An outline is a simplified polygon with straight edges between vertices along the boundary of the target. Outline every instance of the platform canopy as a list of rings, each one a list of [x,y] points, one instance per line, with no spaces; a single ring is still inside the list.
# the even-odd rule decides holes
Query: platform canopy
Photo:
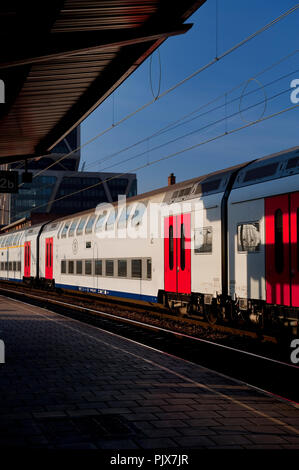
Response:
[[[0,66],[0,88],[5,88],[5,102],[0,98],[0,164],[12,162],[46,154],[98,106],[168,37],[186,33],[192,25],[184,23],[192,13],[207,0],[35,0],[2,0],[0,6],[0,37],[1,43]]]

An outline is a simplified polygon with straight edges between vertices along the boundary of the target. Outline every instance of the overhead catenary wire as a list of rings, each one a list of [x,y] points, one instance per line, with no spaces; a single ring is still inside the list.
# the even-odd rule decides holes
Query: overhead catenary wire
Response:
[[[94,184],[71,193],[60,197],[53,200],[52,203],[83,192],[101,185],[110,181],[117,178],[128,175],[131,172],[141,170],[147,167],[177,156],[194,149],[199,147],[210,143],[237,132],[278,116],[295,109],[299,107],[299,103],[295,105],[291,106],[267,116],[265,116],[259,120],[251,122],[239,127],[226,132],[224,132],[204,141],[198,143],[175,152],[137,167],[133,168],[128,171],[118,174]],[[39,209],[48,205],[48,203],[46,203],[35,207],[34,210]],[[17,214],[25,214],[29,211],[22,211]]]
[[[166,90],[150,101],[141,106],[118,121],[105,129],[89,140],[51,164],[47,167],[38,172],[33,175],[34,178],[48,170],[55,165],[63,160],[107,133],[113,129],[145,109],[160,99],[164,97],[212,66],[259,35],[266,31],[289,15],[295,12],[299,8],[299,4],[297,4],[280,15],[269,23],[268,23],[261,28],[227,50],[218,57],[215,58],[186,77],[185,78]]]
[[[109,166],[102,169],[103,172],[108,169],[135,159],[147,154],[148,152],[152,152],[171,144],[202,131],[220,123],[223,122],[227,124],[227,120],[239,115],[240,111],[239,110],[229,115],[226,115],[218,120],[213,122],[194,130],[188,132],[171,140],[158,145],[154,147],[148,148],[146,150],[139,153],[126,159]],[[289,93],[289,87],[280,92],[267,98],[267,102],[280,96],[285,93]],[[254,104],[243,109],[242,112],[247,111],[261,104],[265,103],[264,99]],[[222,107],[225,107],[225,103]],[[227,129],[227,125],[224,127]]]
[[[131,145],[118,151],[108,155],[107,157],[97,160],[86,166],[86,168],[89,168],[100,163],[102,163],[124,152],[133,148],[142,143],[147,142],[152,138],[156,137],[171,131],[183,125],[189,124],[191,122],[199,118],[207,115],[226,106],[235,102],[240,101],[240,96],[236,97],[229,101],[227,101],[227,94],[231,92],[226,92],[220,96],[225,98],[224,104],[219,105],[186,121],[180,123],[181,119],[174,122],[170,128],[170,124],[151,135],[146,137]],[[299,72],[299,68],[293,71],[267,83],[263,87],[265,88],[274,84],[281,80],[293,75],[294,73]],[[242,98],[246,97],[260,90],[260,88],[256,88],[244,94],[243,94]],[[208,104],[212,104],[215,100],[219,101],[218,97],[217,99],[210,101],[207,105],[203,105],[198,108],[197,111],[203,108],[207,107]],[[193,110],[192,113],[188,113],[185,117],[188,117],[196,112]],[[247,80],[243,82],[245,84],[249,81]],[[254,77],[249,80],[251,80],[256,77]],[[112,167],[116,165],[112,165]]]

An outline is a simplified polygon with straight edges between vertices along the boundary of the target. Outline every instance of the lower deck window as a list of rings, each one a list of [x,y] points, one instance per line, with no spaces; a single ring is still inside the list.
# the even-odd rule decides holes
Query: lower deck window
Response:
[[[76,263],[76,274],[82,274],[82,262],[81,260],[77,260]]]
[[[151,279],[152,275],[152,263],[151,259],[147,259],[147,279]]]
[[[126,277],[127,275],[127,260],[118,260],[118,276],[121,277]]]
[[[95,260],[95,275],[102,275],[102,260]]]
[[[61,263],[61,273],[64,274],[66,273],[66,260],[62,260]]]
[[[141,259],[136,259],[132,260],[132,277],[137,278],[141,278],[142,276],[142,263]]]
[[[260,230],[260,226],[258,222],[249,222],[247,223],[239,224],[237,227],[238,249],[239,252],[256,252],[260,251],[261,239]]]
[[[74,261],[69,261],[68,264],[68,272],[69,274],[73,274],[74,272]]]
[[[203,227],[196,230],[195,231],[195,241],[194,250],[195,254],[206,253],[212,253],[212,234],[213,236],[212,227],[210,226],[208,227]]]
[[[92,273],[92,264],[91,260],[85,260],[85,275],[91,275]]]
[[[114,276],[114,261],[112,260],[106,260],[106,276]]]

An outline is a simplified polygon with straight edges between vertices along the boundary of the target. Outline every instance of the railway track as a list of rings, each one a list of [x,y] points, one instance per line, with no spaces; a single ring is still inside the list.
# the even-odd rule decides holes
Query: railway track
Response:
[[[268,346],[267,356],[265,348],[261,353],[262,343],[256,341],[251,337],[246,337],[246,341],[251,340],[250,346],[246,350],[246,345],[239,337],[227,339],[224,334],[212,329],[208,337],[207,328],[203,329],[204,334],[197,336],[188,333],[188,326],[186,332],[182,327],[184,319],[180,323],[180,330],[169,328],[165,319],[161,322],[162,313],[156,313],[156,322],[149,322],[143,321],[141,312],[127,312],[125,316],[125,306],[121,313],[103,311],[97,306],[90,306],[84,297],[67,295],[62,295],[41,291],[29,292],[19,286],[16,290],[0,287],[0,294],[39,306],[90,324],[149,346],[193,362],[244,382],[263,390],[289,400],[299,402],[298,377],[299,367],[284,361],[275,348],[278,344],[270,343],[264,343],[264,347]]]

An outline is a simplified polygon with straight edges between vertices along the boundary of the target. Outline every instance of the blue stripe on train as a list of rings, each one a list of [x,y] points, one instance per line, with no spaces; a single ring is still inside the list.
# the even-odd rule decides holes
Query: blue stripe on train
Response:
[[[103,289],[93,288],[78,286],[62,284],[59,284],[55,283],[55,286],[59,288],[67,289],[76,290],[83,292],[87,292],[112,296],[125,298],[150,302],[157,303],[157,298],[156,296],[152,296],[140,294],[126,292],[120,291],[116,291]]]
[[[83,292],[88,292],[98,294],[102,294],[112,296],[125,298],[150,302],[157,303],[157,296],[152,296],[140,294],[126,292],[101,289],[85,287],[72,285],[62,284],[55,284],[56,287],[65,289],[76,290]],[[0,277],[0,280],[5,280],[17,282],[22,282],[23,279],[19,279],[3,277]]]
[[[22,279],[16,278],[0,277],[0,280],[10,281],[17,282],[21,282],[24,280]]]

